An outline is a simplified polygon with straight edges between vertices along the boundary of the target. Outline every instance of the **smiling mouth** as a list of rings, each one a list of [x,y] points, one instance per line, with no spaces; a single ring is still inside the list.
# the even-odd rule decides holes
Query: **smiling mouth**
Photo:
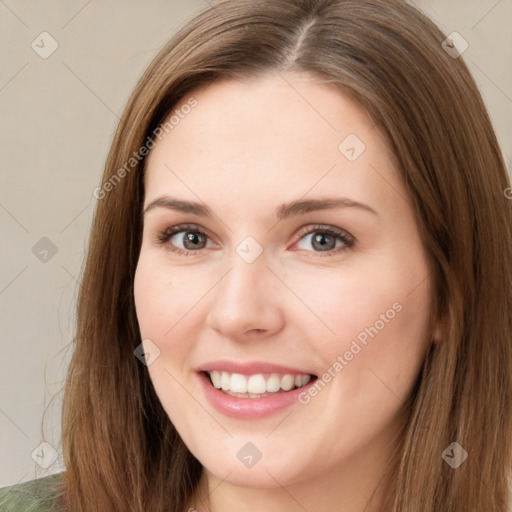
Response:
[[[235,397],[256,399],[286,393],[305,386],[309,383],[318,378],[314,375],[310,374],[263,373],[248,375],[215,370],[201,372],[206,376],[213,387],[226,394]]]

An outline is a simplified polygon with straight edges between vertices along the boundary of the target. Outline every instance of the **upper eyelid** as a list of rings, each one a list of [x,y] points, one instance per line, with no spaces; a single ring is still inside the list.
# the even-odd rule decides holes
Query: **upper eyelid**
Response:
[[[295,231],[294,237],[298,237],[296,241],[307,235],[314,233],[315,231],[332,231],[333,234],[341,238],[345,238],[353,244],[356,240],[354,236],[343,228],[341,228],[327,224],[310,224],[305,226],[304,226]],[[184,231],[196,231],[205,235],[217,244],[216,237],[211,235],[208,229],[194,223],[185,223],[171,226],[168,228],[162,231],[162,233],[170,232],[169,238]]]
[[[175,233],[189,229],[191,231],[197,231],[202,232],[210,236],[210,231],[202,226],[194,223],[184,223],[170,226],[162,231],[164,232],[167,231],[174,231]],[[352,236],[349,232],[342,228],[327,224],[316,223],[311,223],[296,230],[296,233],[308,232],[308,230],[320,229],[340,231],[348,235],[348,236]]]
[[[162,233],[170,232],[170,236],[174,236],[179,233],[186,231],[196,231],[204,234],[214,241],[216,237],[212,236],[209,230],[198,225],[191,223],[187,223],[185,224],[178,224],[173,226],[167,227],[169,228],[163,230]]]
[[[324,230],[327,231],[332,231],[341,235],[345,235],[349,238],[354,239],[354,237],[345,229],[334,226],[327,224],[312,224],[298,230],[297,233],[301,233],[308,234],[315,231],[315,230],[320,231]]]

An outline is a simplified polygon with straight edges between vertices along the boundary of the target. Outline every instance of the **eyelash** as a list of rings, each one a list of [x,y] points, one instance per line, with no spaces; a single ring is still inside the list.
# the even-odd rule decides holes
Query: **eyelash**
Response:
[[[306,236],[313,233],[320,233],[339,238],[345,246],[330,250],[322,254],[322,251],[306,251],[316,253],[319,257],[331,256],[345,250],[352,248],[354,245],[354,239],[349,234],[342,230],[331,226],[313,225],[308,231],[300,233],[299,241]],[[206,232],[194,225],[187,224],[183,224],[168,228],[156,235],[155,240],[158,245],[165,245],[173,235],[182,232],[187,232],[198,233],[203,236],[210,238]],[[179,255],[188,256],[199,253],[201,249],[194,251],[184,250],[176,247],[169,244],[169,249]]]

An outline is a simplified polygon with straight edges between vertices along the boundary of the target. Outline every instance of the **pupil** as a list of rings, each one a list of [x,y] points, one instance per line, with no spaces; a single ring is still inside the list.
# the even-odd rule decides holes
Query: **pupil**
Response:
[[[188,232],[185,235],[184,243],[185,247],[186,247],[190,248],[189,243],[195,244],[196,245],[201,243],[200,240],[201,236],[198,233]],[[198,247],[191,247],[192,249]]]
[[[313,238],[313,246],[318,249],[322,251],[333,249],[335,244],[335,238],[332,236],[327,234],[317,233]],[[196,245],[201,244],[201,237],[198,233],[190,232],[185,233],[184,243],[185,247],[190,247],[190,244]]]
[[[334,237],[331,236],[326,234],[316,234],[313,238],[313,245],[315,246],[315,244],[320,244],[315,248],[319,248],[322,251],[328,250],[334,248],[335,241]]]

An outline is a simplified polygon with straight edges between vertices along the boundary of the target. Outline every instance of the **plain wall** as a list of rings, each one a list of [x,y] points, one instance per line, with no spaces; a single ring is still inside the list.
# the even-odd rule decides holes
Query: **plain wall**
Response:
[[[0,253],[0,307],[3,356],[0,361],[0,488],[63,470],[59,441],[61,390],[70,354],[67,347],[73,337],[76,294],[95,203],[92,191],[98,186],[113,133],[129,94],[148,63],[182,23],[205,4],[201,0],[143,1],[65,1],[5,0],[0,3],[0,106],[2,114],[0,124],[0,223],[3,243]],[[425,11],[447,35],[456,30],[470,45],[463,55],[480,87],[492,118],[510,170],[512,162],[512,0],[419,1],[413,2]],[[31,455],[43,440],[56,450],[57,460],[45,470],[35,463]],[[44,456],[39,450],[33,454],[36,460],[51,460],[52,448],[43,445]],[[51,50],[53,42],[43,31],[49,33],[59,46],[47,59],[39,56]],[[41,425],[44,410],[49,403],[43,436]]]

